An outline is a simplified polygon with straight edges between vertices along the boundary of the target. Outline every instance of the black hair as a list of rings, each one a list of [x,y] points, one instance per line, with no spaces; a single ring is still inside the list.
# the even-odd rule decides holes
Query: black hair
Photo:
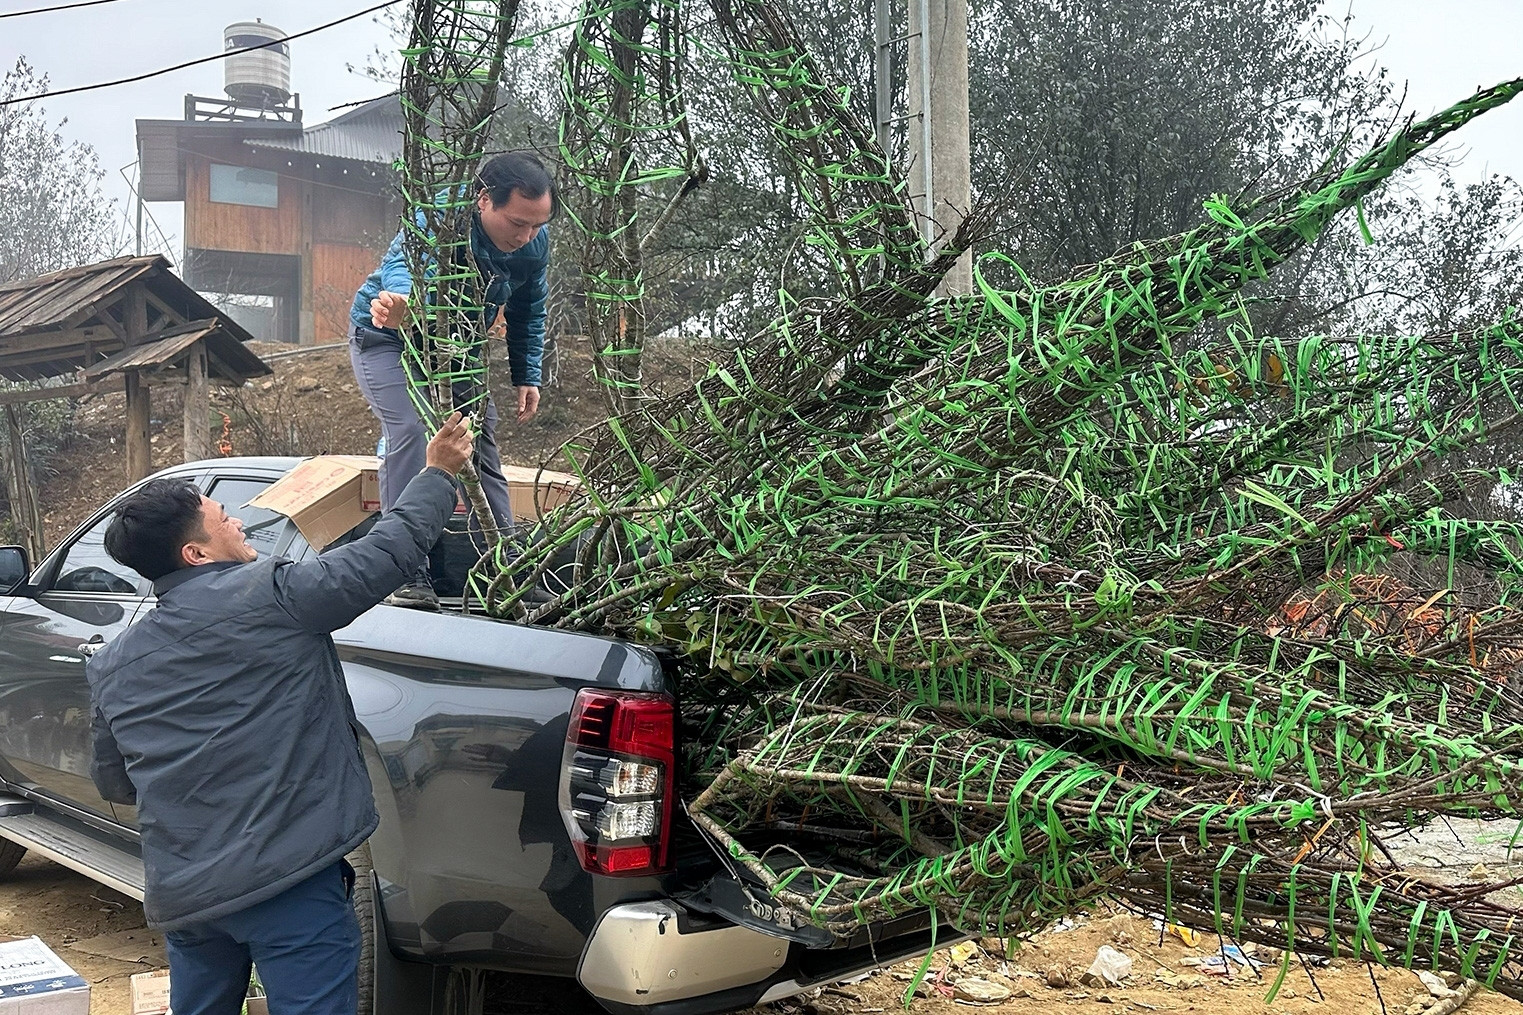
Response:
[[[481,165],[476,178],[478,189],[486,190],[494,209],[509,201],[515,191],[532,201],[548,193],[551,197],[551,218],[559,212],[560,203],[554,179],[537,157],[527,152],[509,152],[491,157]]]
[[[201,493],[192,483],[180,479],[156,479],[127,496],[118,506],[104,538],[105,548],[112,558],[150,580],[156,580],[186,565],[180,553],[187,541],[204,536]]]

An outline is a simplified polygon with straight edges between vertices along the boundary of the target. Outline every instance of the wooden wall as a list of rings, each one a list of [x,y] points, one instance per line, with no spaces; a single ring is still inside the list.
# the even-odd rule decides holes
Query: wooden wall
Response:
[[[387,195],[362,193],[314,181],[310,186],[312,195],[313,241],[317,243],[360,244],[369,247],[377,244],[382,251],[397,231],[397,212]]]
[[[187,248],[270,254],[293,254],[302,258],[300,281],[300,325],[292,334],[304,343],[321,343],[342,340],[347,332],[349,312],[356,290],[375,266],[397,230],[396,203],[391,195],[364,193],[339,183],[304,179],[289,172],[279,172],[278,207],[272,209],[210,202],[210,165],[216,160],[202,154],[186,155],[185,235]]]
[[[279,206],[274,209],[210,202],[210,160],[199,156],[186,156],[185,246],[195,248],[262,253],[297,254],[301,252],[302,226],[301,216],[303,181],[281,175],[279,186]]]
[[[355,293],[367,275],[374,270],[397,228],[397,213],[392,199],[386,194],[364,193],[325,181],[313,181],[310,185],[312,229],[311,266],[311,301],[314,323],[313,342],[320,343],[341,340],[347,333],[350,310]]]
[[[314,343],[323,343],[342,340],[347,333],[350,309],[357,290],[366,277],[378,266],[382,252],[368,247],[344,243],[314,243],[312,250],[312,304],[314,312]]]

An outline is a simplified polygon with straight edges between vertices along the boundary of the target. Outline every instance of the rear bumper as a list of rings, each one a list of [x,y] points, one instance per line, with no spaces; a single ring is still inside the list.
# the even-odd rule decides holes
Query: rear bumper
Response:
[[[709,1015],[781,999],[821,984],[837,982],[924,953],[934,946],[943,947],[964,939],[964,935],[934,934],[929,926],[845,948],[813,949],[714,917],[691,912],[677,902],[663,899],[617,905],[603,914],[585,948],[577,972],[578,982],[613,1015]]]

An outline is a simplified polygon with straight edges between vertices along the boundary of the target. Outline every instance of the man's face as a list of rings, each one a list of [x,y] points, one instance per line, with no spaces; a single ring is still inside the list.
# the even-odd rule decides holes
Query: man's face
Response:
[[[244,538],[242,521],[228,515],[221,504],[203,495],[201,499],[202,535],[187,542],[181,552],[187,564],[193,566],[217,562],[252,563],[257,557],[257,552]]]
[[[493,244],[502,252],[511,252],[529,243],[549,220],[552,208],[552,199],[549,191],[537,198],[528,198],[516,190],[512,191],[509,200],[494,208],[488,191],[484,189],[479,192],[477,206],[482,227]]]

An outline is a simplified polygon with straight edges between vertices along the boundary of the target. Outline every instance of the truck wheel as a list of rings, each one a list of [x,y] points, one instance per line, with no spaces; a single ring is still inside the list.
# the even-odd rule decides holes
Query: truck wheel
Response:
[[[357,1009],[358,1015],[370,1015],[374,1010],[375,964],[375,945],[374,924],[375,906],[371,854],[368,844],[363,844],[347,855],[346,859],[355,870],[355,881],[352,896],[352,903],[359,926],[362,942],[358,968],[358,989],[359,999]]]
[[[0,878],[12,872],[26,852],[26,848],[9,840],[0,839]]]

